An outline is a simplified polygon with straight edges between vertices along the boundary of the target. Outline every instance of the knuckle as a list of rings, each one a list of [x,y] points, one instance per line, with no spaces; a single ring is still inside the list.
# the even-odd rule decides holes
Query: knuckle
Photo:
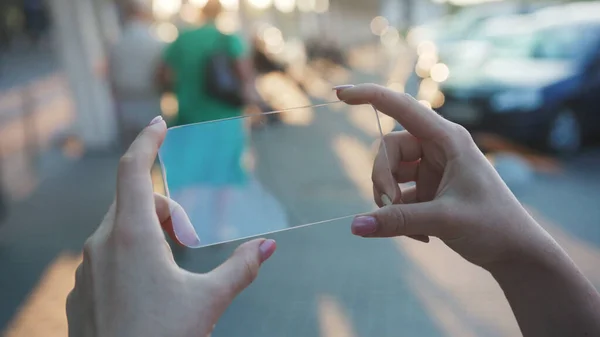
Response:
[[[77,270],[76,277],[79,278],[82,269],[84,264],[90,264],[94,260],[96,255],[99,250],[98,243],[96,239],[92,236],[86,240],[83,246],[82,253],[82,262],[79,266]]]
[[[75,275],[75,284],[76,284],[82,280],[83,276],[83,264],[80,264],[76,270]]]
[[[83,255],[88,258],[92,256],[95,253],[93,253],[95,250],[95,244],[96,246],[94,239],[91,237],[85,241],[85,242],[83,246]]]
[[[72,312],[74,305],[75,307],[76,300],[75,289],[71,290],[67,296],[66,301],[66,309],[67,313],[68,313]]]
[[[461,145],[473,143],[473,139],[470,133],[464,126],[454,123],[453,122],[452,129],[453,137],[458,144]]]
[[[382,137],[382,144],[383,142],[386,146],[391,144],[392,143],[394,138],[397,137],[398,133],[394,132],[386,134]]]
[[[130,153],[126,153],[126,154],[122,156],[119,162],[119,171],[120,173],[124,173],[130,171],[134,169],[139,165],[139,161],[138,156],[135,155]]]
[[[376,86],[374,86],[373,89],[375,91],[374,100],[377,102],[385,102],[388,98],[388,93],[380,88]]]
[[[119,166],[119,174],[129,174],[143,170],[148,166],[147,164],[151,155],[148,151],[140,151],[140,152],[133,154],[132,153],[126,154],[120,159]]]
[[[392,214],[394,224],[393,226],[394,234],[399,235],[403,235],[406,231],[406,225],[407,221],[406,216],[407,216],[405,212],[399,209],[396,209]]]
[[[227,282],[223,282],[223,280],[207,276],[209,275],[200,275],[202,278],[202,284],[203,288],[207,290],[207,293],[212,294],[214,298],[220,301],[221,299],[233,297],[235,294],[231,286],[231,282],[228,280]]]
[[[245,255],[242,261],[244,270],[243,275],[241,281],[245,285],[251,284],[257,277],[258,276],[259,264],[257,260],[249,257]]]

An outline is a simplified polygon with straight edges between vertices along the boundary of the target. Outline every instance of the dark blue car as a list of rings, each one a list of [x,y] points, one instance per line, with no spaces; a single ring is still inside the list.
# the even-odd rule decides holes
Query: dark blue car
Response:
[[[528,145],[541,146],[560,154],[576,153],[588,138],[600,134],[600,19],[579,19],[539,26],[526,32],[521,31],[490,37],[486,42],[490,51],[485,60],[479,63],[473,61],[449,63],[450,75],[439,89],[444,95],[444,104],[436,110],[446,118],[461,124],[470,130],[492,132]]]

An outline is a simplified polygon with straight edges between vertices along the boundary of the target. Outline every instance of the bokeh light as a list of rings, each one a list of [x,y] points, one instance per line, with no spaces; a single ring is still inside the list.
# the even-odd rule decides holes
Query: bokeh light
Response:
[[[267,45],[278,45],[282,43],[283,41],[283,36],[281,31],[277,28],[273,26],[264,29],[262,33],[262,38]]]
[[[160,104],[162,113],[165,118],[169,119],[174,117],[177,115],[179,108],[178,101],[176,97],[173,93],[165,93],[161,98]]]
[[[415,73],[421,78],[425,78],[429,77],[430,73],[430,69],[426,69],[422,67],[421,66],[418,62],[415,68]]]
[[[387,88],[389,88],[391,90],[398,92],[404,92],[405,88],[403,84],[399,82],[390,82],[389,84],[388,82]]]
[[[419,103],[428,108],[431,109],[432,107],[431,103],[425,100],[420,100]]]
[[[313,9],[316,13],[320,13],[321,14],[327,12],[329,9],[329,4],[330,6],[329,0],[314,0],[314,4]]]
[[[202,8],[207,4],[208,0],[189,0],[189,4],[190,4],[198,8]]]
[[[437,92],[431,101],[432,108],[437,109],[443,106],[445,102],[445,98],[444,94],[440,91],[437,91]]]
[[[419,40],[419,36],[422,35],[422,28],[418,27],[413,27],[415,28],[412,28],[407,32],[406,39],[409,45],[410,44],[411,46],[415,46]]]
[[[179,34],[178,28],[174,24],[166,22],[156,24],[153,28],[153,32],[156,38],[161,41],[168,43],[170,43],[176,40]]]
[[[437,49],[434,43],[430,41],[423,41],[418,45],[417,50],[417,54],[420,56],[427,54],[437,54]]]
[[[182,6],[180,13],[180,16],[183,21],[190,24],[194,24],[199,23],[201,18],[201,14],[197,7],[196,6],[191,4],[192,3],[187,3]]]
[[[269,8],[272,4],[273,0],[248,0],[250,5],[257,9],[262,10]]]
[[[436,54],[430,53],[426,53],[419,57],[417,64],[419,68],[423,69],[423,70],[428,72],[438,61],[438,58]]]
[[[225,11],[220,13],[216,19],[215,22],[217,29],[224,34],[233,34],[239,29],[240,23],[239,19],[236,12]]]
[[[312,11],[315,6],[315,1],[317,0],[297,0],[297,6],[299,11],[307,13],[308,12]]]
[[[283,13],[289,13],[293,12],[296,6],[296,4],[295,0],[274,0],[274,5],[276,9]]]
[[[419,88],[418,97],[429,101],[433,100],[436,94],[439,90],[439,85],[435,81],[430,78],[426,78],[421,81]]]
[[[182,4],[181,0],[154,0],[152,6],[153,13],[156,18],[160,20],[168,19],[179,12],[181,8]]]
[[[448,66],[442,63],[438,63],[432,67],[430,73],[432,80],[439,83],[443,82],[447,80],[449,76],[449,70]]]
[[[373,18],[370,24],[370,28],[372,33],[378,36],[381,36],[389,26],[389,22],[385,17],[381,16],[376,16],[378,17]]]
[[[272,54],[279,54],[284,50],[285,44],[282,33],[279,29],[273,26],[268,26],[270,27],[265,28],[262,34],[262,38],[265,43],[266,51]]]
[[[387,47],[393,47],[397,45],[400,39],[400,35],[397,29],[393,27],[388,27],[382,35],[381,35],[380,39],[382,44]]]
[[[235,11],[239,10],[239,0],[220,0],[220,2],[224,9],[228,11]]]

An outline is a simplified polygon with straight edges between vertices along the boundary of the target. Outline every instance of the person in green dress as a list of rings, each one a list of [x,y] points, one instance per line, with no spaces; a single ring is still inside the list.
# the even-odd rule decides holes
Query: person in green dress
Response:
[[[238,34],[225,34],[219,31],[215,23],[216,18],[222,10],[220,2],[216,0],[209,0],[202,10],[206,23],[199,28],[183,31],[175,41],[167,47],[164,53],[164,62],[160,72],[162,82],[173,89],[177,97],[179,105],[179,111],[176,120],[172,121],[172,125],[182,125],[226,118],[242,115],[242,109],[233,105],[210,96],[205,86],[206,69],[210,56],[217,52],[226,52],[232,60],[233,65],[243,84],[245,98],[250,101],[256,101],[256,94],[254,88],[252,63],[250,61],[247,43]]]
[[[178,115],[168,124],[176,128],[169,131],[161,148],[160,156],[165,172],[168,191],[171,197],[176,200],[192,213],[197,209],[203,213],[209,210],[211,214],[211,222],[217,225],[225,204],[229,202],[231,190],[246,187],[249,178],[242,161],[246,150],[247,137],[244,119],[228,119],[243,115],[243,108],[211,96],[206,85],[207,69],[211,56],[218,52],[227,53],[242,83],[244,97],[247,103],[255,103],[257,95],[254,85],[252,66],[249,60],[246,44],[239,35],[221,33],[215,24],[215,19],[222,10],[219,0],[209,0],[202,10],[206,23],[201,27],[181,32],[178,38],[164,50],[163,64],[159,69],[159,80],[173,90],[178,100],[179,108]],[[200,205],[200,199],[206,200],[206,192],[211,195],[209,204]],[[205,238],[213,234],[204,233]]]

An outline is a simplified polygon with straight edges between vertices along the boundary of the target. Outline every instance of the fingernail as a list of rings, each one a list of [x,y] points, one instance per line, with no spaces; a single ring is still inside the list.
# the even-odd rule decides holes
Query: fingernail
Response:
[[[377,222],[375,218],[371,216],[360,216],[355,218],[351,226],[352,233],[355,235],[362,236],[372,234],[376,231],[378,226]]]
[[[159,123],[163,121],[163,117],[162,116],[158,116],[153,119],[152,120],[149,124],[149,126],[151,126],[155,124]]]
[[[273,239],[268,239],[261,243],[259,247],[261,263],[265,262],[265,261],[271,257],[274,252],[276,248],[276,243]]]
[[[385,194],[384,193],[381,197],[381,199],[383,203],[385,206],[389,206],[392,205],[392,201],[391,201],[390,197],[389,197]]]
[[[187,235],[181,235],[181,237],[178,236],[179,241],[184,245],[189,248],[199,248],[201,244],[201,242],[198,236],[194,233],[187,233]]]
[[[354,85],[350,84],[346,84],[348,85],[340,85],[333,87],[333,90],[338,91],[345,90],[343,89],[348,89],[354,87]]]

